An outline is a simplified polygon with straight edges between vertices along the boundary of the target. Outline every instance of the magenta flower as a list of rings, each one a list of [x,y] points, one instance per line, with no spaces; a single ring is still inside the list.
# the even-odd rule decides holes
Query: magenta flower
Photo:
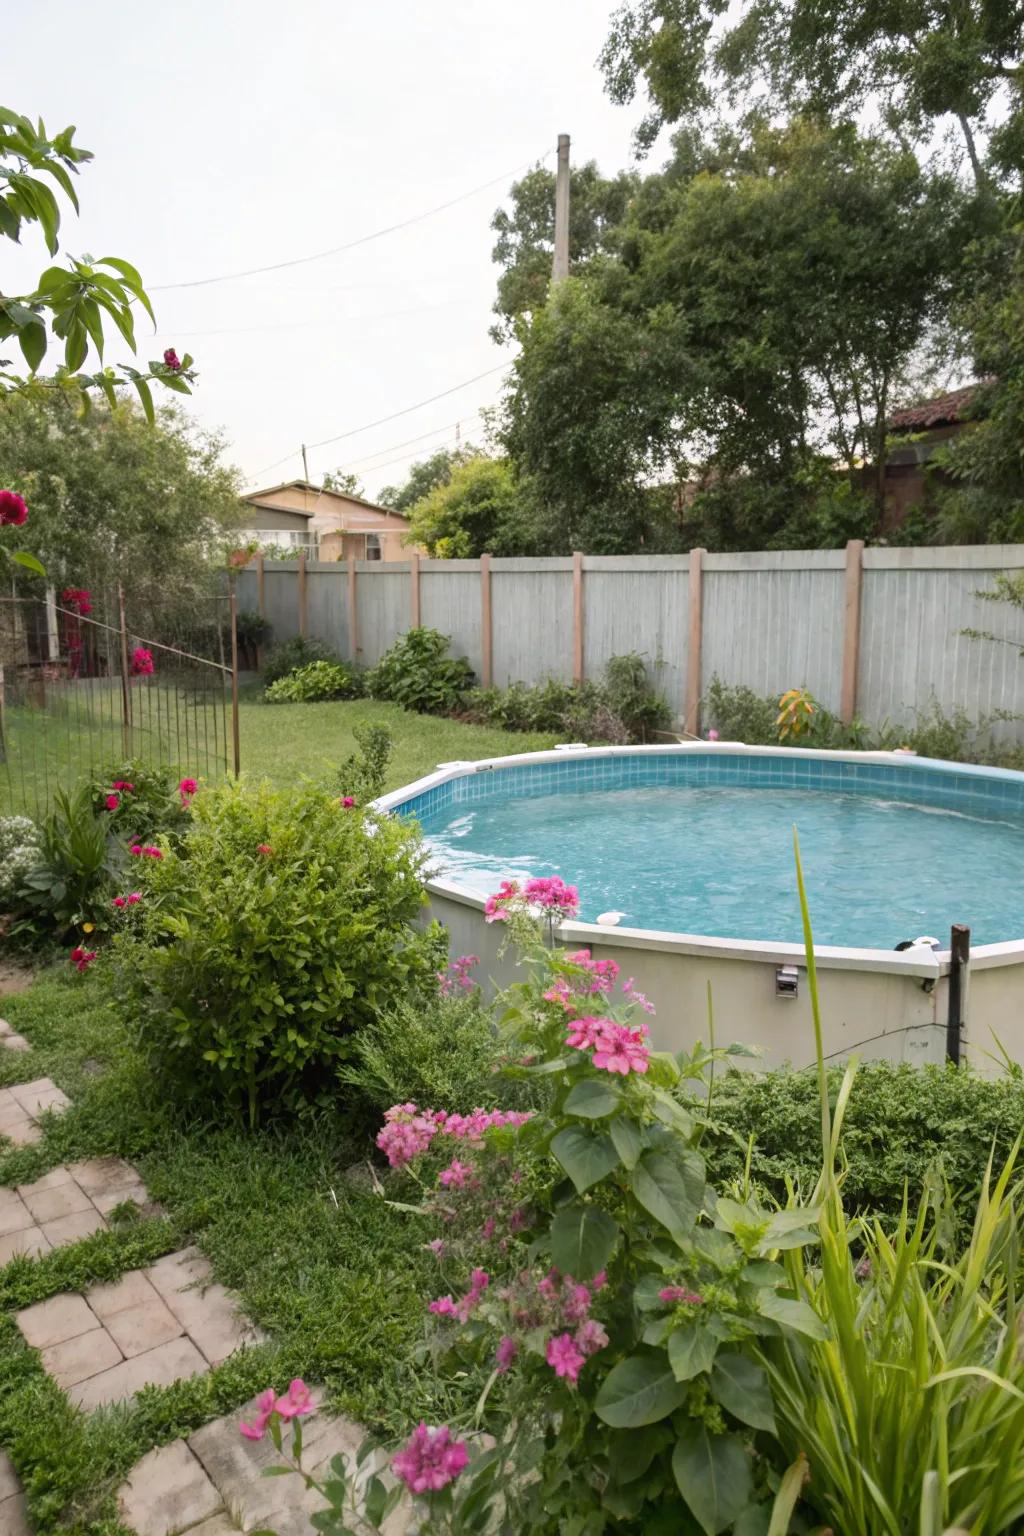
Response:
[[[137,857],[142,855],[144,851],[143,846],[139,844],[130,845],[129,853],[133,856]]]
[[[703,1297],[681,1286],[666,1286],[659,1291],[659,1299],[666,1303],[685,1303],[695,1305],[703,1304]]]
[[[120,896],[113,898],[112,905],[116,908],[124,908],[126,905],[126,897],[118,895]]]
[[[86,951],[78,945],[70,953],[69,959],[76,967],[80,973],[84,973],[92,962],[97,958],[97,952]]]
[[[0,526],[23,526],[27,519],[27,505],[23,497],[10,489],[2,489],[0,493]]]
[[[422,1420],[407,1444],[392,1460],[392,1468],[396,1476],[416,1495],[437,1491],[447,1486],[462,1472],[468,1463],[468,1451],[464,1442],[453,1441],[449,1427],[429,1428]]]
[[[571,1048],[582,1050],[593,1049],[603,1034],[605,1026],[613,1023],[613,1021],[595,1017],[587,1016],[574,1021],[569,1026],[566,1043]]]
[[[529,904],[542,908],[551,915],[560,918],[570,917],[578,914],[579,904],[578,889],[574,886],[567,886],[559,876],[532,878],[526,882],[523,894]]]
[[[625,1076],[632,1071],[642,1075],[647,1072],[649,1064],[649,1052],[644,1040],[646,1024],[634,1029],[609,1021],[604,1021],[605,1026],[597,1039],[592,1060],[596,1068]]]
[[[268,1423],[275,1410],[277,1399],[275,1389],[271,1387],[264,1390],[258,1399],[257,1410],[252,1424],[240,1423],[239,1428],[242,1435],[251,1440],[257,1441],[262,1440]]]
[[[142,898],[142,893],[138,891],[130,892],[126,899],[128,905],[133,905],[138,903]]]
[[[506,907],[517,898],[520,892],[518,882],[506,880],[502,882],[497,893],[487,897],[485,904],[485,921],[490,922],[507,920],[508,914]]]
[[[717,741],[719,738],[719,733],[717,729],[712,728],[707,731],[707,739],[710,741]]]
[[[183,798],[191,796],[195,794],[198,788],[198,783],[194,778],[186,777],[181,780],[179,784],[179,791]]]
[[[449,1166],[438,1175],[439,1183],[446,1188],[464,1188],[473,1171],[471,1166],[463,1164],[456,1157]]]
[[[116,793],[110,793],[105,798],[105,802],[106,808],[110,811],[114,811],[120,806],[120,796]]]
[[[506,1335],[500,1340],[496,1354],[496,1369],[499,1374],[506,1374],[518,1352],[518,1343],[513,1337]]]
[[[121,780],[115,780],[111,788],[116,791],[133,792],[135,787],[132,782]]]
[[[316,1409],[309,1389],[301,1379],[297,1378],[290,1383],[287,1393],[276,1400],[275,1411],[286,1420],[307,1415]]]
[[[434,1300],[428,1304],[428,1313],[439,1316],[450,1316],[454,1317],[458,1315],[456,1303],[450,1294]]]
[[[567,1332],[551,1338],[547,1344],[546,1359],[547,1363],[555,1372],[556,1376],[565,1379],[574,1387],[577,1382],[580,1370],[585,1362],[585,1358],[578,1348],[572,1336]]]
[[[347,795],[342,797],[340,802],[343,808],[350,809],[355,807],[356,803],[355,796]]]
[[[135,648],[132,655],[131,670],[132,674],[138,676],[148,676],[154,672],[154,664],[152,654],[147,648],[140,646]]]
[[[584,1356],[589,1357],[608,1345],[608,1336],[606,1330],[596,1319],[587,1318],[582,1321],[575,1334],[575,1342]]]
[[[158,847],[151,845],[142,847],[142,853],[147,856],[159,860],[164,857],[163,851]]]
[[[169,348],[164,351],[163,358],[165,366],[174,372],[180,371],[182,367],[181,361],[178,357],[174,348]]]

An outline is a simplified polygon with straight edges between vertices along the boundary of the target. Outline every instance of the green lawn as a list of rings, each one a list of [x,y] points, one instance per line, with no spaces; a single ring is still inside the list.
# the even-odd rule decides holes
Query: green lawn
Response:
[[[240,703],[241,762],[243,773],[288,786],[304,776],[322,777],[356,749],[353,729],[363,722],[388,726],[396,744],[386,787],[394,789],[431,771],[438,763],[458,759],[477,759],[550,748],[560,738],[554,735],[515,733],[407,712],[394,705],[369,701],[265,705],[258,687],[244,690]],[[124,758],[119,699],[109,690],[61,712],[10,708],[6,718],[8,762],[0,765],[0,815],[15,813],[42,816],[58,786],[67,787],[84,774],[101,772]],[[136,729],[131,753],[152,761],[168,761],[192,777],[214,778],[230,749],[230,716],[169,689],[150,688],[136,705]]]
[[[0,1051],[0,1086],[49,1074],[71,1097],[74,1107],[49,1123],[40,1146],[0,1153],[0,1186],[21,1185],[60,1163],[108,1154],[131,1160],[166,1214],[129,1222],[34,1259],[16,1258],[0,1270],[0,1444],[9,1452],[26,1487],[34,1530],[64,1536],[116,1536],[115,1490],[142,1454],[240,1406],[270,1382],[285,1383],[297,1374],[326,1385],[330,1406],[395,1435],[421,1416],[437,1423],[468,1409],[484,1382],[471,1374],[461,1383],[446,1382],[423,1353],[425,1300],[438,1286],[437,1262],[424,1248],[424,1224],[373,1193],[366,1175],[369,1124],[355,1131],[337,1116],[302,1126],[295,1122],[253,1136],[225,1125],[174,1117],[137,1050],[133,1027],[114,1003],[98,967],[84,979],[68,971],[50,973],[25,993],[2,999],[5,1015],[32,1043],[31,1055]],[[138,1268],[195,1241],[210,1259],[216,1279],[238,1291],[247,1314],[268,1333],[269,1342],[229,1360],[198,1379],[146,1389],[130,1404],[85,1415],[75,1411],[20,1336],[13,1313],[22,1307]]]
[[[394,789],[427,773],[443,762],[461,759],[472,760],[551,748],[561,737],[545,734],[508,732],[495,728],[465,724],[446,718],[412,714],[395,705],[364,700],[316,704],[263,704],[259,695],[245,697],[240,705],[242,772],[286,785],[305,773],[315,778],[330,770],[357,747],[352,730],[361,723],[387,726],[396,742],[386,787]]]

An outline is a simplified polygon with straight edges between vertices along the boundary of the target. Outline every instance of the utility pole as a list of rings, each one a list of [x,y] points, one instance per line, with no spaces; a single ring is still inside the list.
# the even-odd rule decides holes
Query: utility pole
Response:
[[[556,283],[569,274],[570,150],[570,135],[560,133],[558,137],[555,201],[555,226],[552,282]]]
[[[304,470],[304,479],[308,484],[309,480],[309,475],[306,444],[302,443],[301,446],[301,452]]]

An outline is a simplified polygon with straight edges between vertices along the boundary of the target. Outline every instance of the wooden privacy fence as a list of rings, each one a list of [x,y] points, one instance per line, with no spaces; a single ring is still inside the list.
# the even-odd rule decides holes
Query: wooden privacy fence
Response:
[[[841,550],[712,554],[699,549],[677,556],[583,556],[547,559],[428,560],[415,556],[400,562],[271,562],[260,557],[238,577],[239,606],[257,609],[271,623],[275,643],[299,634],[315,637],[358,665],[373,665],[401,633],[420,623],[450,635],[453,653],[467,657],[483,686],[600,677],[609,656],[635,651],[644,655],[651,677],[687,730],[700,732],[700,702],[714,676],[767,696],[801,685],[846,721],[858,715],[873,724],[909,724],[936,701],[946,713],[962,708],[974,721],[1001,711],[1024,715],[1024,613],[980,598],[998,572],[1024,571],[1024,545],[935,548],[874,548],[854,540]],[[1022,740],[1017,721],[996,726],[997,740]],[[998,641],[968,638],[966,629],[993,631]]]

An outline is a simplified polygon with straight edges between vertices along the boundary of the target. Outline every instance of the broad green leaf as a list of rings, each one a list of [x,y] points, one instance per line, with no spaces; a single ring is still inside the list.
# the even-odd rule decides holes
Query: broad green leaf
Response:
[[[610,1122],[609,1131],[615,1148],[624,1167],[631,1171],[635,1168],[643,1149],[641,1133],[635,1122],[626,1115],[618,1115]]]
[[[619,1227],[610,1215],[598,1207],[573,1205],[558,1212],[551,1225],[551,1255],[555,1267],[578,1280],[587,1280],[606,1266],[619,1232]]]
[[[733,1523],[750,1502],[751,1484],[750,1463],[743,1443],[735,1436],[711,1434],[703,1424],[695,1424],[680,1436],[673,1454],[673,1473],[682,1496],[707,1536],[715,1536]]]
[[[751,1503],[740,1514],[733,1526],[733,1536],[769,1536],[771,1509],[766,1503]]]
[[[601,1118],[614,1112],[621,1103],[621,1092],[610,1083],[606,1084],[590,1078],[577,1082],[570,1091],[566,1099],[564,1107],[565,1113],[585,1118]]]
[[[598,1416],[613,1428],[636,1428],[657,1422],[673,1412],[685,1400],[687,1388],[676,1381],[663,1354],[652,1356],[633,1356],[617,1364],[605,1379],[597,1395],[595,1406]]]
[[[717,1356],[711,1374],[711,1393],[719,1403],[741,1422],[754,1428],[776,1432],[772,1398],[767,1376],[763,1369],[743,1354],[732,1350],[720,1352]]]
[[[828,1329],[817,1314],[806,1301],[781,1297],[777,1292],[765,1289],[758,1294],[756,1304],[761,1315],[785,1327],[819,1340],[829,1338]]]
[[[623,1431],[611,1436],[609,1457],[611,1476],[618,1485],[626,1485],[643,1476],[650,1466],[656,1454],[672,1441],[671,1431],[666,1427],[649,1427],[643,1430]]]
[[[31,371],[36,372],[46,353],[48,341],[46,329],[40,319],[39,324],[28,324],[20,330],[18,338],[22,353]]]
[[[718,1341],[710,1331],[701,1324],[691,1323],[678,1328],[669,1335],[667,1349],[669,1362],[676,1380],[684,1383],[711,1369],[718,1347]]]
[[[598,1182],[619,1165],[618,1155],[609,1137],[605,1135],[595,1136],[576,1126],[571,1126],[558,1133],[551,1141],[551,1151],[581,1194]]]
[[[46,574],[45,568],[35,556],[25,551],[14,551],[10,557],[12,561],[35,574],[45,578]]]
[[[670,1283],[664,1275],[656,1273],[649,1273],[642,1276],[634,1288],[634,1302],[640,1312],[647,1312],[665,1307],[659,1296],[660,1290]]]
[[[133,381],[141,401],[148,424],[153,425],[155,421],[155,415],[151,392],[147,383],[143,378],[137,377]]]
[[[637,1200],[663,1226],[675,1235],[684,1236],[693,1228],[704,1198],[704,1169],[700,1157],[688,1149],[672,1157],[656,1152],[646,1152],[630,1175],[630,1183]]]

